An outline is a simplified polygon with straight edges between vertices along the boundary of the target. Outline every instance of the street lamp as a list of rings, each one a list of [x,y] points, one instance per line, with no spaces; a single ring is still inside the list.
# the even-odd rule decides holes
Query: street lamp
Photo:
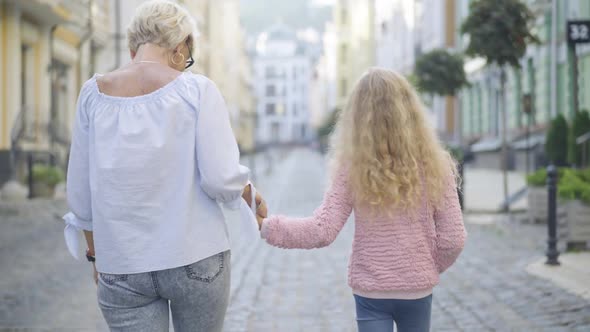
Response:
[[[528,174],[530,170],[529,163],[529,153],[530,145],[529,147],[530,126],[530,122],[532,110],[532,95],[529,93],[527,93],[522,96],[522,100],[523,112],[526,117],[526,127],[525,125],[526,133],[526,142],[525,147],[526,145],[525,153],[526,159],[525,164],[526,162],[526,174]]]

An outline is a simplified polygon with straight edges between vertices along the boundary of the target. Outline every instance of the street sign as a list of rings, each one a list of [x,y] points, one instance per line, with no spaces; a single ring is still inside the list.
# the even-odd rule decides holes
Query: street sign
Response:
[[[585,43],[590,43],[590,20],[578,20],[574,21],[567,21],[567,39],[568,43],[572,44]]]

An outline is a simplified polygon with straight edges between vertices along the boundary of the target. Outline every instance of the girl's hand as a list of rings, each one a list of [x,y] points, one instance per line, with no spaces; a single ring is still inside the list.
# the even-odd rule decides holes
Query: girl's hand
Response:
[[[262,197],[258,193],[256,196],[256,203],[257,207],[256,212],[256,217],[258,222],[259,230],[261,229],[263,220],[267,217],[268,212],[266,203]]]

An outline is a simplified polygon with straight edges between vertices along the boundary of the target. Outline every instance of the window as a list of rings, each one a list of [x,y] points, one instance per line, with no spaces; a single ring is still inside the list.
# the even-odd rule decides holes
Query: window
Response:
[[[297,107],[297,103],[293,103],[292,108],[292,113],[295,117],[297,114],[298,109]]]
[[[266,88],[266,96],[268,97],[272,97],[276,96],[276,89],[275,85],[267,85]]]
[[[268,78],[272,78],[276,77],[276,69],[272,66],[267,66],[265,70],[265,77]]]
[[[293,80],[296,80],[297,76],[297,68],[295,67],[293,67]]]
[[[267,104],[266,105],[266,115],[272,115],[276,114],[276,105],[273,103],[269,103]]]

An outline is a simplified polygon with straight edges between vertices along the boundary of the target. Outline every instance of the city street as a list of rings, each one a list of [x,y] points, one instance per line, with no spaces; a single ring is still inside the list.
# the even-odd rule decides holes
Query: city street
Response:
[[[516,218],[502,215],[466,215],[469,236],[465,251],[455,265],[442,276],[441,284],[434,292],[432,331],[590,331],[590,301],[569,293],[550,282],[526,273],[527,265],[543,256],[547,230],[541,225],[520,224]],[[354,227],[352,218],[337,239],[330,247],[313,251],[276,249],[261,241],[249,243],[239,238],[237,213],[228,212],[228,224],[232,238],[232,279],[231,300],[224,331],[356,331],[354,304],[351,292],[347,285],[347,267]],[[14,329],[46,330],[107,331],[96,303],[96,292],[88,263],[71,258],[64,245],[61,215],[67,210],[64,202],[37,201],[16,204],[0,203],[0,331],[10,331]],[[301,148],[272,154],[272,170],[265,163],[268,158],[257,158],[257,186],[267,200],[270,212],[300,216],[309,215],[319,203],[327,180],[323,157],[311,150]]]

